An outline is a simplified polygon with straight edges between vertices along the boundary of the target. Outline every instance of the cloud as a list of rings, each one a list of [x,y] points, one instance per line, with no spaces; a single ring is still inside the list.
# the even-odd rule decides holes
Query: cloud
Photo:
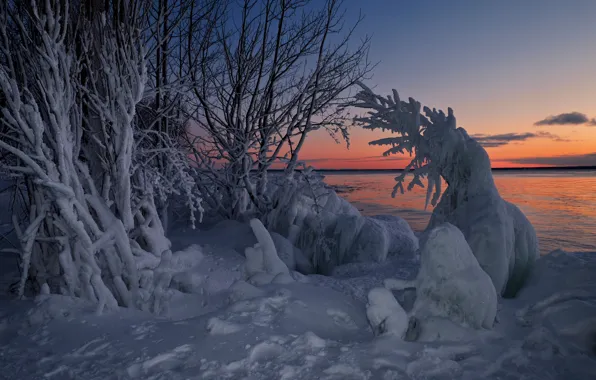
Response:
[[[564,113],[548,117],[542,120],[538,121],[534,123],[535,126],[556,125],[579,125],[583,124],[592,125],[596,125],[596,118],[589,119],[585,114],[578,112],[572,112],[568,113]]]
[[[596,152],[592,153],[579,155],[570,155],[546,157],[534,157],[511,159],[501,160],[510,162],[528,165],[528,164],[556,166],[596,166]]]
[[[529,132],[527,133],[509,133],[493,135],[477,134],[471,136],[477,141],[485,148],[490,148],[503,146],[513,142],[525,141],[529,139],[538,138],[545,138],[550,139],[556,141],[570,141],[548,132]]]

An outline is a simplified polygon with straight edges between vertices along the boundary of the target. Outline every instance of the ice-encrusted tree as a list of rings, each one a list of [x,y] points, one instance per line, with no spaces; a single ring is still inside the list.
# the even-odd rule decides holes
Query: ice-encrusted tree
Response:
[[[183,170],[166,173],[147,164],[147,152],[139,148],[138,143],[146,132],[138,126],[137,106],[146,94],[147,71],[145,47],[140,38],[141,17],[137,18],[142,2],[130,2],[128,9],[119,1],[100,3],[82,3],[79,11],[69,12],[69,1],[33,0],[24,11],[11,2],[0,4],[0,94],[4,101],[0,106],[4,127],[0,142],[0,150],[8,156],[2,162],[2,169],[27,184],[29,218],[15,224],[21,247],[22,274],[17,295],[24,295],[27,280],[34,284],[35,289],[85,298],[98,303],[98,310],[116,306],[143,307],[155,303],[153,269],[159,265],[162,253],[170,248],[155,205],[155,195],[188,191],[190,210],[200,212],[200,200],[191,194],[194,179],[184,173],[187,162],[185,153],[170,145],[168,155]]]
[[[493,180],[489,156],[483,147],[462,128],[457,126],[453,110],[449,108],[446,115],[443,111],[424,107],[412,97],[403,102],[396,91],[386,97],[375,94],[371,89],[361,83],[362,91],[357,94],[354,106],[370,110],[367,115],[354,119],[364,128],[386,130],[400,135],[373,141],[369,144],[391,146],[383,155],[407,153],[413,158],[398,177],[392,195],[399,191],[403,193],[406,176],[413,175],[407,186],[408,191],[415,186],[424,187],[423,178],[427,179],[426,205],[435,205],[427,231],[447,221],[461,230],[479,263],[491,278],[498,292],[507,296],[516,295],[539,253],[535,231],[532,225],[517,207],[501,198]],[[447,182],[447,189],[441,194],[441,180]]]
[[[285,168],[287,177],[291,178],[299,162],[298,155],[308,135],[314,130],[326,130],[338,140],[347,139],[347,122],[344,104],[347,90],[370,71],[371,67],[367,59],[368,40],[352,43],[353,26],[346,25],[343,15],[341,0],[314,1],[310,0],[243,0],[236,3],[238,9],[227,9],[214,28],[215,40],[209,47],[188,57],[198,64],[189,66],[197,82],[193,90],[197,104],[193,157],[203,171],[202,180],[207,181],[202,189],[205,201],[212,209],[228,218],[239,218],[264,215],[273,208],[280,199],[272,199],[268,183],[268,170],[275,165]]]

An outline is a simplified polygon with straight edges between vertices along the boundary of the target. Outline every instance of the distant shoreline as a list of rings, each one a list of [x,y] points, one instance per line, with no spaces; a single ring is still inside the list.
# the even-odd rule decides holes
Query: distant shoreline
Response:
[[[553,166],[551,167],[528,167],[506,168],[492,168],[492,171],[571,171],[569,170],[578,171],[584,171],[596,170],[596,166]],[[374,172],[378,173],[389,172],[400,172],[405,169],[317,169],[313,169],[318,172],[335,173],[365,172]],[[271,172],[277,172],[284,170],[275,169]]]

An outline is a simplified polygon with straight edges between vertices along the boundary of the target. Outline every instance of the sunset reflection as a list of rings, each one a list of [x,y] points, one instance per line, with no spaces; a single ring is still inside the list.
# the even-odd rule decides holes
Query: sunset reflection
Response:
[[[555,249],[563,249],[571,251],[592,251],[596,250],[596,192],[596,171],[564,172],[549,173],[521,171],[494,173],[495,182],[502,197],[518,206],[525,214],[535,227],[539,239],[541,254],[545,254]],[[326,173],[325,182],[340,189],[340,194],[366,215],[389,214],[398,215],[406,219],[415,231],[421,231],[426,227],[432,211],[430,204],[425,212],[424,205],[426,190],[418,187],[408,193],[391,198],[391,191],[394,185],[395,173],[372,173],[357,172],[348,174]]]

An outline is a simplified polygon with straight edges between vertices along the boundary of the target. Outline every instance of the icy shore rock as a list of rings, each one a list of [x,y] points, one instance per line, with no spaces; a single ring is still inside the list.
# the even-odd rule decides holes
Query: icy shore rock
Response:
[[[375,335],[392,335],[403,339],[408,331],[408,316],[402,307],[394,297],[391,291],[385,288],[373,288],[368,295],[368,302],[366,311],[369,322]]]
[[[489,276],[483,271],[460,230],[447,222],[429,231],[422,243],[420,263],[420,272],[412,282],[388,279],[384,284],[388,288],[397,290],[409,287],[416,287],[417,297],[410,315],[416,318],[424,326],[425,319],[434,318],[445,318],[460,325],[477,329],[484,328],[491,329],[495,319],[497,308],[497,294],[494,286]]]
[[[311,210],[304,218],[297,218],[302,221],[297,240],[297,245],[308,259],[318,268],[319,273],[330,274],[336,266],[353,262],[383,262],[389,256],[415,253],[419,246],[418,240],[408,223],[398,216],[383,215],[373,217],[363,216],[353,210],[348,210],[344,206],[345,200],[328,201],[327,205],[331,204],[330,208],[326,207],[318,214]],[[340,198],[335,194],[328,199]]]
[[[257,239],[258,243],[251,247],[246,247],[245,252],[246,259],[245,266],[245,270],[250,282],[256,285],[264,285],[271,282],[282,283],[292,282],[293,280],[287,265],[279,258],[275,245],[271,236],[260,220],[255,218],[250,221],[250,225]]]

